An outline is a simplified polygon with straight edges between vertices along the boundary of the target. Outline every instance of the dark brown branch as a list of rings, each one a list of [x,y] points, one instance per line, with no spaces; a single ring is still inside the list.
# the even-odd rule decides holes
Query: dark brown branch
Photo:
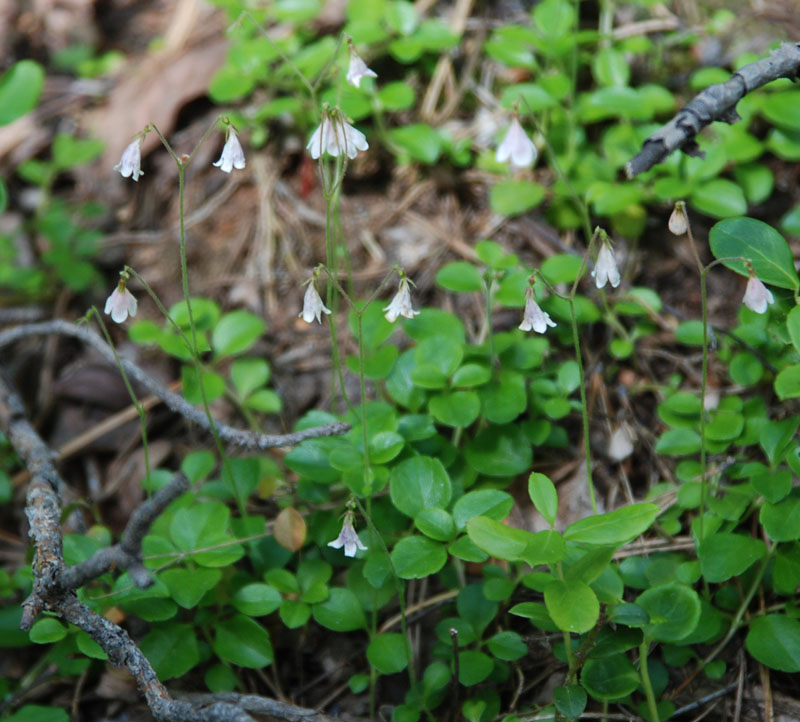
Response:
[[[142,540],[149,530],[151,524],[173,500],[189,489],[190,483],[183,474],[177,473],[167,485],[157,491],[151,498],[144,502],[134,511],[118,544],[99,550],[88,559],[74,566],[65,568],[61,577],[61,584],[66,589],[77,589],[113,568],[127,569],[135,585],[140,588],[147,588],[153,584],[153,580],[148,570],[144,567],[141,556]]]
[[[690,155],[701,155],[694,137],[705,127],[715,120],[733,123],[740,119],[735,109],[739,100],[752,91],[775,79],[782,78],[797,79],[800,75],[800,44],[785,43],[767,58],[749,64],[736,71],[727,82],[707,87],[691,101],[668,123],[644,141],[642,150],[626,164],[627,178],[632,178],[666,159],[674,150],[681,149]]]
[[[216,429],[223,441],[248,449],[264,449],[285,446],[293,446],[308,438],[346,434],[351,425],[341,422],[315,427],[292,433],[279,435],[264,434],[235,428],[220,422],[215,422]],[[60,320],[18,326],[0,333],[0,349],[18,340],[29,336],[58,334],[76,338],[91,346],[109,363],[116,366],[116,360],[112,350],[100,336],[87,328]],[[207,431],[211,430],[209,421],[204,412],[191,404],[181,396],[170,391],[160,384],[134,363],[122,358],[122,363],[127,374],[154,395],[159,397],[169,408]]]

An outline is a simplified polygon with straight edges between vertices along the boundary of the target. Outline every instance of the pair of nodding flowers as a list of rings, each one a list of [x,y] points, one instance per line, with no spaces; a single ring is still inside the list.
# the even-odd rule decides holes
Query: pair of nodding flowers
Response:
[[[742,302],[747,308],[756,313],[763,314],[767,311],[769,305],[774,304],[774,296],[758,278],[751,264],[748,261],[749,277]],[[689,230],[688,219],[686,215],[685,205],[684,201],[678,201],[668,221],[668,228],[675,235],[683,235]]]
[[[421,312],[413,310],[409,287],[410,281],[405,274],[401,274],[398,290],[388,306],[384,307],[385,317],[391,324],[400,316],[412,318]],[[307,323],[311,323],[314,319],[321,324],[322,313],[328,315],[332,312],[324,304],[316,288],[315,281],[319,272],[315,272],[311,279],[306,282],[307,286],[304,296],[303,309],[298,315]]]

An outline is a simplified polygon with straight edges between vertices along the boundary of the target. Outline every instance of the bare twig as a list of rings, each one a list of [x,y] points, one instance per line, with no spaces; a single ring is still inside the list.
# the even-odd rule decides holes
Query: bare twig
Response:
[[[84,605],[62,581],[67,570],[63,559],[60,520],[61,506],[58,491],[65,485],[52,463],[53,453],[27,421],[24,406],[16,391],[0,375],[0,426],[33,475],[27,492],[26,511],[35,548],[33,592],[24,604],[21,628],[28,631],[42,609],[52,611],[84,630],[101,646],[113,664],[127,668],[134,677],[156,719],[165,722],[252,722],[252,718],[236,706],[221,702],[206,708],[199,708],[186,702],[173,700],[158,679],[150,663],[124,630]],[[137,510],[127,528],[121,544],[128,550],[139,541],[152,521],[159,506],[163,509],[165,499],[181,485],[176,483],[172,491],[164,494],[158,502],[155,497]]]
[[[315,427],[292,433],[277,435],[267,434],[238,429],[216,421],[217,430],[223,441],[248,449],[263,449],[295,445],[308,438],[343,434],[350,429],[349,424],[341,422]],[[22,325],[0,332],[0,349],[22,338],[39,335],[59,334],[76,338],[91,346],[110,364],[117,365],[113,351],[99,335],[89,329],[60,320]],[[210,432],[209,422],[204,412],[191,404],[181,396],[171,392],[130,360],[122,359],[122,364],[127,374],[153,394],[159,397],[170,409]]]
[[[800,44],[784,43],[768,57],[742,67],[727,82],[708,87],[687,104],[671,121],[645,140],[641,151],[625,165],[628,178],[632,178],[661,162],[676,149],[682,149],[690,155],[701,155],[694,137],[706,126],[716,120],[733,123],[740,119],[735,109],[739,100],[752,91],[775,79],[782,78],[797,79],[800,75]]]
[[[356,718],[350,717],[335,718],[311,709],[299,707],[261,696],[250,694],[242,694],[231,692],[218,692],[213,694],[207,693],[193,693],[181,694],[180,698],[199,704],[204,704],[224,702],[235,704],[242,709],[248,712],[261,715],[268,715],[292,722],[339,722],[339,720],[348,720],[356,722]]]
[[[74,566],[64,569],[61,579],[62,586],[67,589],[77,589],[115,567],[127,570],[136,586],[140,588],[147,588],[153,584],[152,577],[143,564],[141,554],[142,541],[149,530],[151,524],[173,500],[189,489],[190,483],[183,474],[177,473],[169,483],[144,502],[134,511],[118,544],[99,550],[88,559]]]

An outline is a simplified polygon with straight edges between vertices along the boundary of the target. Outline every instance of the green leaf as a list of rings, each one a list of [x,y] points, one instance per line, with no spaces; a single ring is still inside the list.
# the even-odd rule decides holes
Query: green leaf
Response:
[[[700,559],[703,576],[710,583],[722,582],[741,574],[766,554],[766,547],[762,540],[738,534],[718,532],[703,540],[698,549],[698,555]]]
[[[171,597],[182,607],[188,609],[195,607],[206,592],[214,588],[223,575],[219,569],[169,569],[160,573],[160,578],[166,585],[170,592]]]
[[[245,310],[236,310],[223,315],[215,327],[212,334],[212,343],[216,357],[221,357],[235,355],[248,350],[263,333],[266,327],[263,319]]]
[[[223,660],[246,668],[259,669],[267,666],[273,662],[274,655],[268,631],[250,617],[239,614],[230,619],[218,622],[214,625],[215,635],[212,647],[216,655]]]
[[[430,165],[434,164],[438,159],[442,151],[442,139],[438,132],[429,125],[420,123],[402,126],[393,130],[389,134],[390,140],[409,154],[415,160]]]
[[[746,640],[746,646],[749,653],[759,662],[770,668],[792,673],[800,672],[800,621],[782,614],[771,614],[755,618],[751,623]]]
[[[210,403],[223,395],[225,390],[225,381],[220,375],[212,371],[202,370],[202,391],[198,380],[197,371],[194,366],[184,365],[181,370],[182,374],[182,392],[187,401],[194,404],[201,404],[203,401],[203,392],[205,392],[206,401]]]
[[[558,497],[556,489],[552,482],[548,477],[540,473],[534,472],[530,474],[528,482],[528,490],[531,500],[538,511],[552,527],[554,525],[556,516],[558,511]]]
[[[295,629],[304,626],[311,616],[311,609],[310,605],[300,601],[289,599],[284,599],[279,610],[279,615],[283,624],[290,629]]]
[[[436,282],[444,289],[460,293],[480,291],[485,287],[479,270],[473,264],[463,261],[457,261],[446,264],[440,268],[436,275]]]
[[[452,490],[450,478],[440,460],[426,456],[417,456],[402,461],[392,469],[390,480],[390,493],[392,502],[397,509],[411,518],[416,517],[419,512],[428,507],[446,508],[450,501]]]
[[[335,587],[330,589],[330,593],[328,599],[318,604],[313,605],[312,612],[315,620],[322,626],[336,632],[346,632],[366,628],[366,618],[363,610],[356,596],[351,590],[346,588]]]
[[[520,635],[512,631],[501,631],[489,638],[486,643],[489,650],[495,657],[507,661],[515,661],[528,654],[528,649],[526,644]]]
[[[513,505],[514,499],[509,493],[496,489],[480,489],[482,490],[471,491],[465,494],[457,500],[453,508],[453,517],[457,529],[463,530],[468,520],[480,515],[496,520],[502,520],[507,516]]]
[[[564,539],[571,542],[603,546],[620,546],[631,541],[648,529],[659,514],[659,507],[651,503],[643,503],[626,506],[609,513],[584,518],[572,524],[564,531]]]
[[[277,413],[282,409],[283,403],[281,397],[275,392],[270,389],[259,389],[249,396],[245,403],[247,408],[264,413]]]
[[[483,386],[479,391],[483,414],[487,420],[494,424],[507,424],[515,420],[525,409],[527,405],[526,384],[524,376],[516,371],[502,369],[494,382]]]
[[[238,589],[230,601],[237,610],[248,616],[266,616],[280,607],[282,600],[280,592],[271,585],[260,583],[251,583]]]
[[[454,427],[466,427],[472,424],[478,417],[481,405],[479,395],[473,391],[456,391],[432,396],[429,401],[429,409],[434,418],[443,425]]]
[[[510,180],[496,183],[490,188],[490,205],[493,211],[501,215],[510,216],[519,215],[539,205],[545,197],[546,192],[544,187],[531,181],[519,180]]]
[[[491,556],[508,561],[521,560],[531,536],[533,536],[530,532],[505,525],[488,517],[482,516],[476,516],[469,519],[466,523],[467,534],[473,543]]]
[[[419,343],[414,351],[415,366],[411,372],[410,377],[413,383],[424,388],[444,388],[447,384],[447,380],[460,365],[464,352],[463,347],[459,345],[442,343],[440,338],[424,338]]]
[[[53,142],[52,151],[54,164],[61,169],[68,169],[88,163],[101,154],[104,148],[104,143],[97,139],[81,139],[75,138],[65,133],[58,133]]]
[[[497,476],[506,477],[522,473],[530,468],[533,457],[530,442],[526,439],[523,429],[518,425],[513,424],[505,426],[492,425],[478,433],[465,447],[465,454],[468,462],[477,472],[493,477]]]
[[[636,598],[636,603],[649,614],[651,623],[644,627],[646,638],[663,642],[677,642],[688,636],[698,624],[701,612],[701,603],[697,593],[692,589],[679,583],[671,583],[649,589]]]
[[[396,81],[383,86],[378,93],[378,99],[386,110],[391,111],[400,111],[409,109],[413,106],[415,99],[415,93],[413,87],[406,82]]]
[[[760,434],[759,442],[771,465],[775,465],[781,461],[786,453],[800,426],[800,416],[794,415],[779,421],[769,421],[763,427]]]
[[[684,456],[696,453],[700,450],[701,442],[699,434],[691,428],[679,428],[677,429],[669,429],[660,436],[655,447],[656,452],[669,456]]]
[[[53,617],[42,617],[34,623],[29,632],[30,641],[39,644],[47,644],[59,641],[65,638],[67,634],[67,628],[57,619]]]
[[[587,701],[587,694],[581,686],[577,685],[571,685],[558,687],[553,690],[553,700],[558,710],[568,718],[573,719],[582,714],[586,707]]]
[[[599,603],[594,591],[582,581],[576,579],[567,581],[555,580],[547,584],[544,593],[545,602],[549,615],[558,627],[564,631],[581,634],[586,632],[593,628],[599,617]]]
[[[782,92],[769,94],[760,100],[760,109],[766,118],[776,125],[783,127],[791,131],[800,131],[800,118],[798,118],[797,108],[800,107],[800,91],[791,90]]]
[[[612,701],[626,697],[637,689],[640,684],[639,674],[627,657],[623,653],[599,659],[591,658],[586,661],[581,672],[581,682],[586,691],[596,699],[602,701]]]
[[[402,539],[397,543],[391,553],[391,559],[398,577],[405,579],[415,579],[427,577],[439,571],[447,561],[447,551],[445,547],[425,537],[414,535]]]
[[[717,259],[736,257],[750,258],[756,275],[764,282],[781,288],[796,289],[800,288],[800,280],[794,268],[793,254],[784,238],[771,226],[761,221],[746,217],[726,219],[716,224],[710,231],[710,245],[712,252]],[[744,276],[750,276],[744,261],[722,261],[725,266]]]
[[[424,534],[434,540],[444,542],[450,542],[456,535],[456,527],[452,517],[448,512],[443,509],[433,508],[424,509],[414,518],[415,526]]]
[[[775,392],[782,401],[787,399],[800,397],[800,364],[794,364],[781,370],[774,382]]]
[[[382,674],[392,674],[400,672],[408,666],[408,645],[403,635],[398,633],[377,634],[369,644],[366,653],[369,663]]]
[[[45,73],[43,67],[35,61],[25,59],[17,62],[0,76],[0,126],[7,125],[36,107],[44,82]]]
[[[270,369],[269,365],[265,360],[258,358],[242,358],[235,361],[231,364],[230,373],[231,380],[240,398],[245,399],[257,389],[266,384],[270,376]]]
[[[795,305],[789,312],[786,320],[788,333],[793,345],[798,353],[800,353],[800,306]]]
[[[773,541],[780,542],[792,541],[800,539],[800,498],[793,495],[775,504],[767,502],[763,505],[759,514],[759,520],[763,527],[765,532]]]
[[[200,662],[200,654],[194,627],[189,624],[163,624],[152,628],[139,644],[141,650],[152,664],[159,679],[163,681],[182,676],[190,670]]]
[[[467,650],[459,653],[459,682],[465,686],[471,686],[479,683],[485,680],[491,673],[494,667],[492,659],[487,655],[479,651]]]
[[[693,207],[707,215],[717,218],[730,218],[734,216],[740,216],[747,212],[747,201],[741,187],[732,181],[720,178],[716,178],[700,185],[690,194],[690,201]]]
[[[26,704],[21,707],[13,714],[5,718],[3,722],[69,722],[70,716],[64,709],[57,707],[32,704]]]

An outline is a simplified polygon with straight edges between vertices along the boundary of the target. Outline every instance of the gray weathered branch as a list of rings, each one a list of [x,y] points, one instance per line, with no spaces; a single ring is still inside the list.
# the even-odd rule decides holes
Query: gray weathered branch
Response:
[[[21,625],[22,629],[29,630],[39,613],[44,610],[52,611],[87,632],[104,650],[113,664],[127,668],[134,677],[156,719],[163,722],[253,722],[252,718],[238,706],[222,702],[206,707],[200,707],[171,698],[147,659],[123,629],[95,612],[78,600],[73,591],[62,582],[67,569],[63,559],[60,521],[61,505],[57,490],[63,488],[64,483],[52,462],[54,455],[27,420],[22,401],[11,385],[0,375],[0,426],[31,473],[26,502],[26,512],[35,549],[33,565],[34,575],[33,592],[25,602]],[[152,520],[156,510],[181,485],[176,483],[173,491],[162,496],[158,503],[146,503],[134,515],[126,531],[125,546],[130,549]]]
[[[150,573],[144,566],[141,555],[142,542],[153,522],[166,508],[175,499],[190,488],[189,480],[181,473],[177,473],[168,484],[161,488],[149,499],[144,502],[134,511],[118,544],[99,550],[88,559],[76,565],[64,569],[61,578],[61,585],[67,589],[77,589],[113,568],[126,569],[135,585],[140,588],[146,588],[154,584]]]
[[[342,422],[315,427],[292,433],[276,435],[260,433],[239,429],[217,421],[215,425],[221,439],[226,442],[248,449],[264,449],[285,446],[293,446],[308,438],[339,435],[350,430],[350,425]],[[116,366],[116,360],[113,352],[103,338],[87,328],[60,320],[22,325],[0,332],[0,349],[20,339],[31,336],[57,334],[76,338],[91,346],[109,363]],[[131,361],[122,358],[122,363],[127,374],[160,399],[171,409],[207,431],[211,431],[210,423],[205,413],[188,402],[181,396],[170,391]]]
[[[775,79],[782,78],[797,79],[800,75],[800,44],[785,43],[768,57],[745,66],[736,71],[727,82],[707,87],[691,101],[668,123],[645,140],[641,151],[626,164],[626,175],[632,178],[666,159],[674,150],[681,149],[691,155],[701,155],[694,137],[706,126],[716,120],[733,123],[740,119],[735,109],[739,100],[752,91]]]

